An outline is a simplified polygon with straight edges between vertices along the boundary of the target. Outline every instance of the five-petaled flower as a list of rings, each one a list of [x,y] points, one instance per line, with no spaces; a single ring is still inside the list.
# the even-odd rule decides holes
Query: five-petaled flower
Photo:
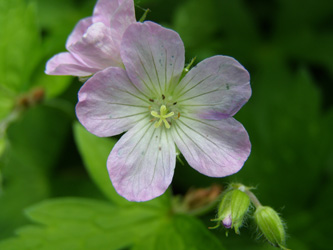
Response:
[[[119,194],[132,201],[146,201],[163,194],[172,181],[176,160],[176,146],[191,166],[202,174],[213,177],[221,177],[233,174],[241,168],[249,155],[251,146],[248,135],[243,126],[232,117],[247,101],[251,94],[248,72],[234,58],[223,56],[215,56],[202,61],[182,78],[184,66],[184,44],[177,33],[152,22],[131,24],[124,33],[121,45],[121,55],[125,68],[111,67],[97,73],[84,84],[79,92],[79,101],[76,107],[77,117],[87,130],[96,135],[103,137],[116,135],[127,131],[114,146],[107,161],[107,166],[112,183]]]
[[[106,68],[112,66],[122,66],[120,54],[120,45],[123,34],[129,25],[136,22],[134,6],[133,0],[98,0],[94,9],[92,17],[88,17],[83,19],[78,22],[71,34],[68,38],[66,43],[66,47],[69,52],[60,53],[51,58],[47,63],[45,73],[52,75],[61,75],[88,76]]]

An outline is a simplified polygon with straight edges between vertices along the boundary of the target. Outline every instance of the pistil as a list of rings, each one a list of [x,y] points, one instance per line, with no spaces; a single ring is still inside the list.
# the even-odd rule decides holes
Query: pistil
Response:
[[[151,115],[154,117],[159,118],[159,121],[155,122],[154,127],[157,128],[160,126],[161,126],[162,122],[164,123],[165,127],[169,129],[170,128],[170,124],[169,123],[166,119],[167,118],[174,116],[174,112],[167,113],[168,111],[165,105],[161,105],[160,110],[160,114],[159,114],[155,111],[151,111]]]

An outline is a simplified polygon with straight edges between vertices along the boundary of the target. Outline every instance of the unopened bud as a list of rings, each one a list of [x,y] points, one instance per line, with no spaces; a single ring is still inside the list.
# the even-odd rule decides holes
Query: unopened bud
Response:
[[[270,207],[266,206],[259,206],[256,210],[254,214],[254,217],[255,221],[259,228],[261,232],[269,242],[272,245],[276,247],[280,247],[282,249],[286,249],[288,248],[284,247],[286,235],[283,223],[278,214],[275,210]]]
[[[222,221],[223,226],[226,228],[231,228],[232,224],[232,220],[231,215],[230,213],[229,215],[225,217]]]
[[[239,235],[239,228],[242,226],[244,217],[248,210],[250,204],[250,200],[247,194],[242,191],[238,189],[233,189],[226,192],[221,201],[218,212],[218,218],[212,221],[218,221],[222,223],[225,228],[234,228],[235,232]],[[212,227],[215,228],[220,225],[219,223],[216,227]]]

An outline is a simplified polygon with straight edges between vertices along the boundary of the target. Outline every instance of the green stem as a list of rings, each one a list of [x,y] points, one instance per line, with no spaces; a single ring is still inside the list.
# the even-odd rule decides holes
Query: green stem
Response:
[[[259,207],[262,206],[260,202],[256,196],[248,189],[244,189],[246,190],[244,191],[249,197],[251,201],[257,209]]]
[[[22,113],[22,109],[16,108],[4,119],[0,122],[0,137],[4,135],[6,130],[10,123],[11,123],[17,119],[20,115]]]
[[[139,22],[141,22],[145,21],[146,18],[148,13],[150,12],[150,9],[146,9],[144,13],[140,19]]]

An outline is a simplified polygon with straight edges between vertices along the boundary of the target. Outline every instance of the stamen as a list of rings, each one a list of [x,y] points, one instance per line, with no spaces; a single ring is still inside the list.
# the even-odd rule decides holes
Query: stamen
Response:
[[[178,115],[174,118],[175,120],[180,118],[180,112],[178,112]]]

